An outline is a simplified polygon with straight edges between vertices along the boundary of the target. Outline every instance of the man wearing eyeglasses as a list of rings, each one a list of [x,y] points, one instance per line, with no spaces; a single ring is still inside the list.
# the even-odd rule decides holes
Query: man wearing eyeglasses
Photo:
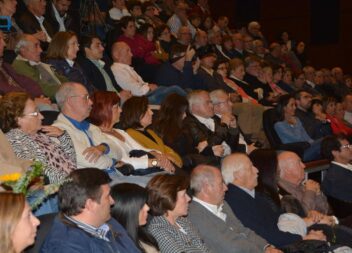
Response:
[[[89,97],[87,89],[80,83],[63,83],[55,96],[58,104],[61,110],[57,120],[54,122],[54,126],[56,126],[63,130],[66,130],[72,139],[76,153],[77,163],[77,168],[82,168],[91,167],[105,170],[110,174],[116,173],[115,166],[121,158],[121,153],[116,145],[108,145],[109,141],[102,133],[99,128],[89,123],[86,119],[89,115],[92,107],[92,102]]]
[[[322,183],[322,187],[325,194],[332,197],[343,201],[352,203],[352,163],[351,165],[352,157],[352,146],[347,139],[343,136],[331,136],[326,138],[322,141],[321,148],[322,154],[331,161],[330,165]],[[350,214],[352,214],[352,210],[350,210]]]

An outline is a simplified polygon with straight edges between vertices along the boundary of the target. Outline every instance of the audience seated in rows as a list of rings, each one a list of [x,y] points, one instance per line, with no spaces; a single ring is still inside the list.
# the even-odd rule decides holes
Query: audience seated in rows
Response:
[[[308,240],[306,243],[310,244],[309,240],[317,240],[325,241],[326,237],[321,230],[311,230],[305,235],[294,234],[289,232],[280,231],[278,226],[279,218],[282,213],[281,211],[275,211],[270,203],[260,194],[255,191],[255,188],[257,184],[257,175],[258,171],[246,155],[242,154],[232,154],[224,159],[222,166],[222,173],[226,184],[228,184],[228,190],[225,195],[225,199],[235,214],[243,224],[274,245],[280,248],[284,248],[290,245],[295,244],[301,240]]]
[[[116,81],[123,89],[131,92],[133,96],[142,96],[147,95],[150,103],[153,104],[160,104],[163,99],[170,93],[177,93],[181,95],[185,95],[186,93],[180,87],[176,86],[164,87],[166,86],[158,86],[155,84],[144,82],[143,80],[131,66],[132,60],[132,56],[130,47],[124,42],[115,42],[112,49],[112,54],[114,63],[111,67],[111,69]]]
[[[20,74],[26,76],[34,81],[39,84],[42,90],[44,95],[48,97],[52,100],[54,100],[55,94],[62,83],[68,81],[66,77],[57,73],[51,69],[51,65],[41,62],[41,57],[42,50],[40,45],[40,41],[32,35],[27,34],[23,34],[18,40],[15,50],[18,55],[12,64],[13,68]]]
[[[227,187],[224,183],[221,173],[218,168],[203,165],[199,165],[193,170],[191,176],[191,188],[194,194],[189,210],[189,218],[200,233],[205,242],[213,252],[266,252],[278,252],[263,239],[251,230],[243,226],[241,222],[237,218],[232,211],[229,205],[224,201],[224,197]]]
[[[151,129],[147,128],[152,124],[152,117],[153,113],[148,104],[148,99],[144,96],[140,97],[133,97],[126,101],[122,107],[121,122],[121,127],[137,142],[145,148],[159,151],[163,155],[167,158],[164,165],[161,164],[164,169],[170,172],[175,172],[175,168],[174,165],[180,168],[182,167],[182,160],[180,156],[175,151],[165,144],[161,138]],[[173,164],[169,163],[172,162]]]
[[[120,99],[116,93],[107,91],[98,91],[93,94],[91,99],[93,103],[89,118],[91,123],[99,127],[105,137],[111,140],[119,150],[122,155],[120,162],[134,166],[131,174],[139,175],[143,175],[159,171],[158,168],[171,172],[173,168],[165,155],[153,149],[146,148],[134,140],[128,133],[123,130],[114,128],[115,124],[119,123],[120,119],[121,109],[119,105]]]
[[[49,45],[46,57],[47,63],[53,66],[58,73],[66,77],[69,81],[73,82],[77,82],[83,84],[89,92],[92,92],[94,88],[89,79],[84,74],[82,69],[79,64],[75,61],[79,50],[79,46],[78,39],[76,34],[72,32],[57,32]]]
[[[210,250],[201,238],[199,233],[192,224],[187,217],[188,211],[188,206],[191,199],[188,195],[186,191],[189,185],[189,180],[183,176],[161,175],[157,175],[151,179],[146,187],[148,192],[148,203],[152,217],[147,227],[150,234],[154,237],[158,244],[161,252],[169,253],[178,252],[210,252]]]

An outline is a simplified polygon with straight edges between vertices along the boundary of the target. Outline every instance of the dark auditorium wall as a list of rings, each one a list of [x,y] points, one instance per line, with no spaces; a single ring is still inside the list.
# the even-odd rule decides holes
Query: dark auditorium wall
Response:
[[[209,0],[214,17],[222,14],[228,16],[232,25],[239,25],[243,22],[257,18],[261,24],[264,34],[270,42],[276,39],[279,31],[287,30],[295,39],[304,41],[307,46],[308,58],[311,59],[312,64],[318,68],[340,66],[348,73],[352,73],[352,0],[251,0]],[[325,35],[334,37],[335,33],[337,38],[332,38],[333,42],[319,42]],[[323,27],[317,27],[320,19]],[[330,27],[335,31],[329,32]],[[327,32],[327,34],[321,34],[321,32]],[[317,34],[314,38],[311,36]]]

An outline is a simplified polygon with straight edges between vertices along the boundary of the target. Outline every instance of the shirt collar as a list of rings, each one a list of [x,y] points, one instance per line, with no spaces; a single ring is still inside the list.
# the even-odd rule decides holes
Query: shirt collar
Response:
[[[213,76],[214,72],[214,70],[213,69],[209,69],[205,68],[202,66],[201,67],[202,69],[210,75]]]
[[[352,171],[352,164],[347,163],[349,164],[343,164],[338,162],[332,161],[332,163],[344,168],[350,171]]]
[[[35,18],[42,24],[43,23],[45,18],[43,17],[45,16],[41,16],[39,17],[35,15]]]
[[[71,66],[69,67],[73,67],[73,66],[75,62],[69,59],[66,59],[66,62]]]
[[[227,216],[226,214],[222,212],[223,208],[223,204],[222,204],[219,206],[211,204],[201,200],[196,197],[193,197],[192,200],[200,204],[210,211],[212,213],[221,219],[225,221]]]
[[[109,226],[105,223],[99,227],[97,228],[88,224],[81,222],[71,217],[64,215],[64,217],[76,225],[83,230],[97,238],[102,239],[106,241],[110,241],[107,235],[110,230]]]
[[[63,114],[77,129],[83,131],[87,131],[89,129],[90,123],[88,121],[84,120],[80,122],[67,116]]]
[[[105,64],[105,62],[101,60],[97,60],[89,59],[94,64],[98,67],[100,68],[104,68]]]
[[[209,129],[212,131],[215,131],[215,124],[214,119],[210,118],[206,118],[193,114],[194,117],[203,124]]]
[[[31,61],[25,58],[20,55],[19,54],[16,58],[16,59],[21,61],[25,61],[29,63],[29,65],[34,66],[41,64],[39,63],[41,62],[37,62]]]
[[[255,198],[255,190],[254,189],[252,190],[247,189],[247,188],[236,185],[238,187],[244,191],[248,194],[253,198]]]
[[[52,2],[52,7],[55,15],[57,18],[64,19],[67,17],[67,13],[64,14],[64,16],[61,16],[57,10],[54,4]]]

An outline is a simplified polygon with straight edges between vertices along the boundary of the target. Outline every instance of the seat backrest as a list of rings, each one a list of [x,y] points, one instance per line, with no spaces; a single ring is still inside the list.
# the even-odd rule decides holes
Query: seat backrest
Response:
[[[27,253],[36,253],[40,252],[40,249],[46,238],[46,237],[50,230],[52,226],[54,220],[57,215],[57,213],[50,213],[52,214],[48,214],[37,217],[40,221],[40,224],[37,231],[37,234],[34,245],[28,248],[23,252]]]
[[[263,128],[267,138],[272,148],[276,148],[282,143],[274,128],[274,124],[278,121],[278,117],[275,108],[272,108],[265,111],[264,110],[263,117]]]
[[[338,218],[344,218],[352,215],[352,203],[346,202],[342,200],[340,200],[330,196],[327,196],[328,201],[332,209],[334,215]]]

